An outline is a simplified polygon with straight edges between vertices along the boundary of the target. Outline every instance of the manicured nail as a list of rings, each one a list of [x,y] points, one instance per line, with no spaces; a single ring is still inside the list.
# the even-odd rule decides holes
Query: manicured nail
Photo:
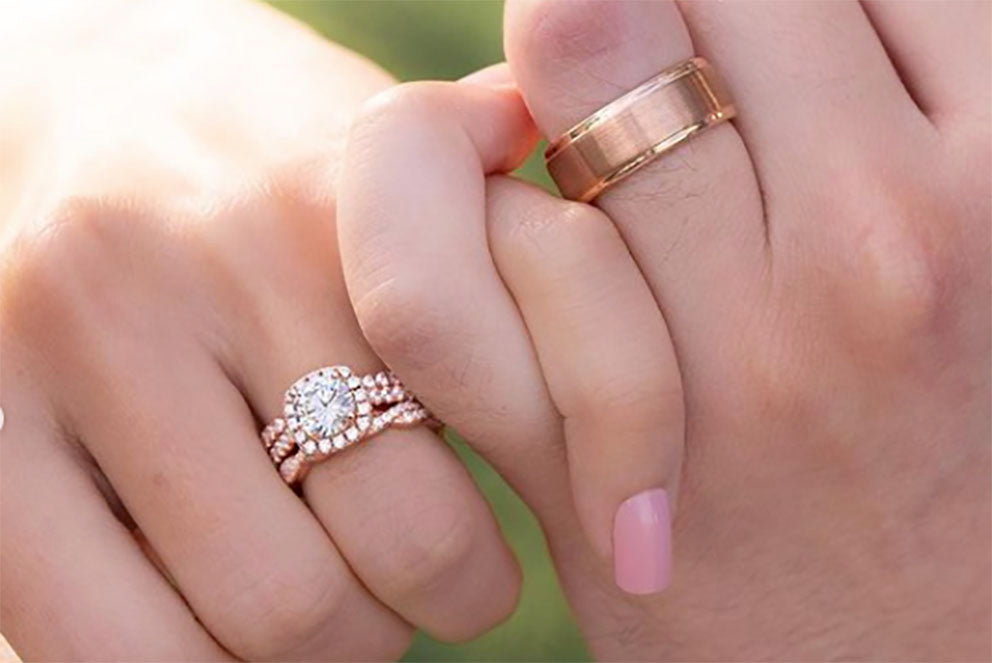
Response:
[[[671,528],[669,502],[665,489],[651,489],[638,494],[626,500],[619,506],[614,521],[614,560],[615,582],[624,591],[634,594],[648,594],[662,591],[669,585],[671,577]]]

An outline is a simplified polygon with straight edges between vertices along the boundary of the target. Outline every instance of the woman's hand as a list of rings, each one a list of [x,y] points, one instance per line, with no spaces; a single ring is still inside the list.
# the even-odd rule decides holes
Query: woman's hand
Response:
[[[533,505],[576,503],[577,514],[594,551],[609,560],[616,540],[616,579],[628,592],[658,592],[669,580],[667,492],[676,492],[683,437],[682,399],[678,372],[663,319],[642,276],[614,226],[595,208],[565,201],[500,173],[523,156],[504,128],[518,125],[527,112],[504,67],[495,67],[459,83],[418,83],[399,86],[375,98],[353,127],[341,179],[339,224],[345,275],[357,317],[371,345],[417,389],[440,416],[474,443]]]
[[[392,83],[385,75],[260,5],[214,2],[57,6],[79,14],[5,36],[3,126],[6,239],[0,259],[4,428],[2,435],[2,621],[4,634],[27,660],[387,659],[401,655],[417,625],[442,638],[466,639],[491,626],[513,610],[520,574],[482,497],[447,447],[425,428],[389,432],[314,467],[302,487],[308,506],[284,485],[259,442],[259,425],[281,414],[282,393],[297,377],[320,366],[343,363],[365,373],[381,367],[356,326],[341,279],[336,247],[334,180],[343,132],[360,100]],[[521,115],[500,134],[521,155],[531,149],[532,125]],[[151,552],[147,557],[130,532],[137,527]]]
[[[347,283],[363,330],[381,357],[438,413],[489,457],[540,515],[574,609],[596,654],[606,659],[757,660],[772,658],[973,659],[989,648],[989,119],[988,6],[868,3],[742,4],[645,2],[511,3],[506,31],[509,62],[540,127],[550,138],[675,61],[697,53],[712,61],[736,95],[739,120],[706,133],[607,192],[598,203],[618,228],[593,207],[562,203],[500,176],[484,186],[484,174],[505,164],[507,152],[490,123],[505,112],[513,90],[469,92],[454,87],[414,86],[393,92],[355,125],[342,188],[340,231]],[[616,559],[626,541],[610,541],[609,517],[625,496],[665,487],[676,506],[674,585],[657,597],[632,597],[613,586],[599,557]],[[663,564],[643,563],[631,588],[659,588]],[[672,338],[644,298],[638,268],[663,312]],[[644,499],[647,521],[663,522],[663,500]],[[664,538],[648,525],[643,561]],[[679,471],[683,401],[686,415],[684,467]]]

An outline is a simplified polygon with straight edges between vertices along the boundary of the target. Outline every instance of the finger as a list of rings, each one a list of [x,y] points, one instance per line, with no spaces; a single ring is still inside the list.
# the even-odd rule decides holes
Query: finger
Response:
[[[485,228],[485,172],[509,170],[532,148],[534,129],[517,92],[511,89],[488,90],[480,86],[452,84],[402,85],[367,107],[352,126],[339,183],[338,228],[344,271],[355,313],[373,349],[441,419],[458,431],[499,471],[540,517],[557,561],[582,568],[584,583],[574,583],[569,590],[599,597],[610,581],[588,545],[574,511],[560,420],[551,401],[523,322],[492,263]]]
[[[515,609],[521,585],[520,570],[497,525],[494,516],[462,463],[440,440],[423,430],[386,432],[359,450],[341,455],[312,469],[305,482],[306,498],[366,586],[403,617],[436,638],[447,641],[464,641],[482,634],[509,616]]]
[[[260,447],[253,418],[242,397],[196,342],[158,343],[155,355],[118,337],[114,351],[128,371],[105,374],[99,382],[89,382],[89,402],[113,403],[113,407],[73,407],[73,417],[84,440],[202,623],[229,650],[244,659],[357,659],[398,656],[409,642],[409,627],[365,592],[312,514],[283,484]],[[183,366],[170,372],[161,370],[162,365]]]
[[[992,22],[992,4],[982,1],[950,2],[899,2],[868,0],[863,3],[864,8],[894,61],[903,80],[921,108],[938,125],[952,128],[954,124],[977,117],[987,126],[990,103],[990,64],[989,53],[992,48],[989,26]]]
[[[444,640],[464,640],[491,628],[514,610],[520,584],[519,569],[486,502],[461,464],[439,437],[423,425],[407,429],[389,429],[312,467],[302,484],[306,501],[362,583],[373,595],[407,621]],[[283,393],[299,377],[322,366],[346,364],[359,374],[377,371],[382,365],[361,336],[339,274],[327,267],[337,261],[336,230],[324,206],[298,198],[286,203],[277,234],[265,228],[251,234],[261,240],[241,239],[237,272],[250,275],[252,262],[267,261],[267,271],[246,281],[266,313],[252,317],[259,325],[241,319],[230,330],[238,345],[237,370],[256,411],[267,421],[282,415]],[[352,635],[375,642],[376,632],[367,628]],[[231,226],[235,232],[245,233],[243,222]]]
[[[535,132],[518,94],[512,89],[448,83],[404,85],[374,101],[353,125],[340,181],[339,234],[346,282],[358,320],[373,349],[439,417],[468,438],[510,481],[536,498],[537,508],[568,498],[567,481],[550,478],[541,468],[564,466],[559,422],[548,419],[553,410],[523,322],[492,263],[485,228],[485,173],[513,169],[533,146]]]
[[[725,122],[699,135],[608,189],[596,202],[616,224],[664,310],[678,347],[689,340],[679,338],[682,329],[703,320],[708,327],[740,306],[741,289],[754,287],[766,264],[766,241],[761,202],[749,156],[733,125]],[[585,0],[578,2],[509,2],[506,11],[505,45],[509,63],[539,127],[550,140],[668,66],[695,55],[681,12],[672,2],[605,2]]]
[[[615,227],[595,207],[559,200],[538,189],[507,177],[490,177],[488,191],[489,236],[495,263],[522,313],[558,410],[564,417],[570,471],[577,511],[598,552],[614,559],[616,582],[625,590],[642,594],[659,591],[669,584],[670,572],[668,494],[677,494],[684,439],[684,412],[679,371],[665,324],[650,291]],[[630,511],[648,507],[648,518],[630,518]]]
[[[884,152],[891,156],[890,138],[911,132],[923,139],[933,131],[908,94],[860,4],[851,0],[786,3],[680,3],[697,47],[719,67],[735,92],[738,111],[737,124],[753,157],[770,202],[778,199],[777,191],[790,191],[790,199],[801,200],[822,190],[824,181],[838,181],[838,169],[848,169],[851,161],[868,153]],[[804,216],[780,208],[775,211],[796,219]]]
[[[495,87],[502,85],[511,85],[514,83],[509,66],[504,62],[491,65],[465,76],[458,81],[461,83],[465,83]]]
[[[4,398],[10,415],[0,436],[0,506],[4,531],[0,541],[0,613],[4,634],[25,660],[92,661],[231,660],[230,656],[208,635],[179,596],[142,553],[123,524],[115,518],[89,473],[81,454],[58,436],[54,423],[18,399],[13,389],[5,389]],[[11,373],[4,374],[4,384],[14,384]]]

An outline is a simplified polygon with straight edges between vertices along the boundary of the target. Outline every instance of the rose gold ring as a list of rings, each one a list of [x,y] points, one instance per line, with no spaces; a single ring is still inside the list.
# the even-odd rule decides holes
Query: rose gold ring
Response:
[[[545,154],[548,170],[564,198],[586,202],[595,198],[607,188],[707,128],[734,117],[736,110],[724,85],[705,59],[694,57],[666,69],[588,117],[551,143]]]
[[[364,440],[392,426],[410,426],[434,421],[428,411],[410,394],[396,377],[387,371],[358,377],[347,366],[333,366],[315,370],[296,381],[285,393],[283,416],[276,419],[263,429],[261,437],[264,446],[283,479],[291,485],[302,480],[311,465]]]

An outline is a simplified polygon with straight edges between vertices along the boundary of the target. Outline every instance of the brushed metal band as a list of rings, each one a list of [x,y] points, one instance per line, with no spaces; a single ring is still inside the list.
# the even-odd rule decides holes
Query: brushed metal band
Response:
[[[588,117],[550,144],[545,155],[548,170],[564,198],[586,202],[595,198],[608,187],[705,129],[735,116],[736,110],[724,85],[706,60],[695,56],[666,69]]]

